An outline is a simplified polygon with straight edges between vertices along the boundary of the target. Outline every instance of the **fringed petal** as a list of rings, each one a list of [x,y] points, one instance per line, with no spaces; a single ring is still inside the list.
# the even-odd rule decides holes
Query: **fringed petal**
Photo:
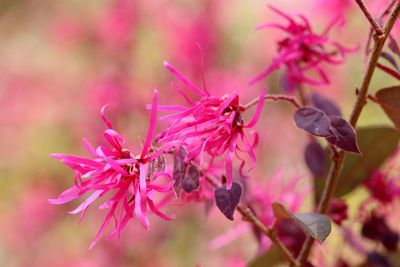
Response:
[[[203,97],[208,95],[202,91],[198,88],[184,76],[181,72],[171,65],[166,61],[164,61],[164,67],[177,77],[178,79],[190,89],[192,90],[199,95]]]
[[[237,141],[238,137],[238,134],[235,130],[232,134],[227,153],[226,158],[226,171],[227,185],[227,189],[230,190],[232,186],[233,180],[233,158],[236,148]]]
[[[105,229],[113,216],[118,203],[114,203],[111,208],[106,217],[104,221],[96,235],[95,239],[92,242],[89,248],[91,250],[96,244],[105,230]]]
[[[100,196],[103,191],[104,190],[98,190],[93,193],[81,204],[75,209],[71,211],[67,212],[70,214],[76,214],[82,211],[88,207]]]
[[[113,127],[111,123],[107,118],[105,115],[105,109],[106,109],[108,105],[104,105],[101,109],[101,116],[103,120],[109,129],[113,129]]]
[[[264,89],[263,89],[260,94],[259,99],[256,110],[250,122],[246,125],[244,126],[247,128],[251,128],[255,126],[259,119],[261,115],[264,103],[264,98],[266,94],[266,90]]]
[[[150,209],[154,214],[163,219],[167,221],[171,221],[175,219],[175,216],[169,216],[163,213],[159,210],[157,208],[154,203],[151,199],[148,199],[147,201]]]
[[[146,139],[142,149],[141,158],[144,158],[147,154],[151,146],[151,145],[156,127],[157,116],[158,96],[158,91],[156,88],[154,91],[151,111],[150,118],[149,126]]]

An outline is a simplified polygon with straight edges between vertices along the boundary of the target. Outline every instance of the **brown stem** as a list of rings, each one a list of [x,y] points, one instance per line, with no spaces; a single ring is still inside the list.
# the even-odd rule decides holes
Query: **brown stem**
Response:
[[[373,17],[368,9],[365,4],[363,0],[355,0],[364,14],[366,18],[367,18],[371,25],[371,28],[379,35],[383,34],[383,31],[381,27]]]
[[[386,41],[400,12],[400,3],[397,3],[390,15],[389,19],[386,24],[381,35],[376,35],[373,51],[369,59],[366,72],[365,73],[359,90],[358,95],[349,120],[351,125],[355,127],[364,106],[365,106],[368,93],[369,86],[375,69],[381,52]],[[328,176],[318,208],[318,212],[323,214],[327,212],[329,205],[335,191],[338,180],[343,164],[346,153],[345,151],[341,150],[333,157],[333,163],[330,169]],[[309,256],[314,239],[308,238],[305,242],[297,259],[301,266],[303,266]]]
[[[235,209],[242,215],[244,220],[250,223],[262,233],[269,238],[274,245],[280,250],[287,261],[291,263],[292,266],[299,266],[298,262],[293,255],[288,249],[281,241],[277,235],[274,229],[269,227],[265,226],[251,210],[250,208],[243,205],[244,204],[239,204]],[[208,182],[215,187],[219,187],[220,186],[219,182],[214,179],[213,178],[202,173]]]
[[[397,0],[392,0],[392,1],[380,15],[379,17],[379,21],[380,21],[387,15],[388,15],[395,4]],[[366,44],[365,53],[366,56],[368,57],[370,51],[370,47],[371,41],[373,34],[373,29],[371,28],[369,32]]]
[[[301,106],[295,97],[286,95],[281,95],[275,94],[277,95],[266,95],[264,98],[264,100],[277,101],[286,101],[290,103],[297,108],[301,108],[299,107]],[[253,100],[244,106],[245,111],[258,103],[259,99],[258,98]]]
[[[251,210],[250,208],[242,206],[243,205],[238,205],[236,209],[241,213],[244,219],[249,222],[259,230],[266,236],[270,239],[273,244],[282,252],[287,261],[293,265],[294,266],[299,266],[298,262],[293,255],[288,249],[281,241],[277,235],[273,228],[266,227],[254,214]]]

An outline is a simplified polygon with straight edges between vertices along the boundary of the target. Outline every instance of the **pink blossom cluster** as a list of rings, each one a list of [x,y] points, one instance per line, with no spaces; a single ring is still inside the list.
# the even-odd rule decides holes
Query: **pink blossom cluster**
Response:
[[[107,127],[103,135],[108,145],[101,145],[94,149],[85,138],[85,145],[92,158],[61,154],[51,155],[75,171],[74,180],[74,185],[61,194],[58,198],[48,200],[53,204],[63,204],[74,200],[87,193],[91,193],[83,203],[70,213],[74,214],[81,213],[81,220],[86,211],[95,201],[112,192],[112,197],[100,205],[100,209],[108,209],[106,217],[91,246],[94,246],[113,218],[115,222],[115,227],[109,238],[118,236],[131,218],[136,217],[146,229],[149,229],[148,210],[166,221],[174,219],[160,211],[155,201],[159,193],[170,194],[173,190],[175,182],[173,178],[173,173],[166,171],[164,155],[172,154],[177,149],[183,149],[188,152],[184,158],[185,165],[191,162],[197,162],[201,168],[207,155],[209,171],[205,169],[202,173],[210,173],[212,164],[219,157],[225,155],[227,189],[231,187],[233,180],[233,160],[235,156],[241,161],[240,174],[245,164],[245,160],[239,153],[245,153],[251,159],[253,168],[256,160],[254,149],[257,145],[258,135],[254,130],[248,133],[254,136],[253,142],[249,142],[246,131],[255,126],[261,114],[264,101],[265,89],[261,93],[256,110],[252,119],[246,124],[240,115],[247,109],[239,101],[239,96],[236,91],[222,97],[211,96],[206,90],[201,90],[194,85],[172,65],[165,63],[165,67],[175,75],[184,85],[198,96],[199,100],[193,100],[179,87],[175,88],[186,100],[188,107],[176,105],[172,106],[158,105],[158,90],[154,91],[152,104],[147,106],[151,111],[148,133],[141,152],[137,154],[125,146],[125,140],[119,133],[115,131],[111,123],[104,114],[105,106],[101,109],[101,115]],[[207,181],[203,175],[199,179],[202,186],[197,186],[192,194],[185,194],[187,200],[193,199],[203,201],[213,197]],[[164,130],[153,140],[155,135],[158,110],[175,112],[172,114],[164,116],[159,119],[168,123],[168,127]],[[163,177],[167,182],[159,181]],[[158,148],[152,144],[159,144]]]
[[[103,134],[106,144],[93,148],[85,138],[84,143],[91,157],[84,157],[62,154],[50,155],[74,170],[74,185],[65,191],[56,199],[48,200],[53,204],[66,204],[86,194],[90,194],[71,214],[81,213],[80,221],[89,207],[102,198],[108,198],[98,208],[108,210],[103,223],[90,247],[95,245],[113,219],[115,223],[114,229],[109,238],[117,237],[132,218],[136,217],[147,230],[150,226],[148,215],[152,213],[165,220],[172,220],[173,216],[166,215],[159,210],[174,194],[178,198],[182,195],[184,201],[213,201],[213,187],[219,186],[220,197],[237,203],[230,205],[224,210],[217,206],[230,220],[242,194],[242,189],[236,182],[235,164],[239,165],[238,174],[245,179],[256,164],[256,152],[259,136],[254,129],[262,113],[267,90],[262,90],[259,96],[247,105],[242,103],[239,93],[235,90],[221,96],[212,95],[205,85],[201,88],[197,86],[180,71],[168,62],[164,62],[165,68],[176,77],[175,89],[185,101],[185,105],[158,105],[158,89],[154,90],[153,101],[147,108],[150,112],[149,128],[140,153],[136,153],[126,146],[124,138],[116,131],[105,115],[105,105],[100,112],[107,127]],[[307,19],[300,14],[294,18],[272,7],[272,9],[288,21],[288,25],[274,24],[265,24],[259,28],[274,27],[284,31],[287,36],[278,43],[279,50],[270,67],[251,81],[256,82],[281,67],[285,67],[288,86],[290,92],[303,83],[314,85],[323,85],[328,83],[328,78],[323,67],[323,63],[336,64],[342,63],[346,54],[351,51],[328,38],[328,32],[335,22],[331,23],[323,33],[319,35],[314,33]],[[248,201],[259,214],[260,220],[268,226],[275,220],[270,206],[278,198],[288,205],[289,209],[294,211],[298,209],[304,194],[292,194],[289,190],[297,185],[298,179],[294,179],[279,193],[275,191],[278,186],[281,174],[275,176],[266,190],[254,189]],[[116,8],[111,10],[104,31],[107,36],[108,29],[116,33],[110,46],[130,42],[121,37],[132,30],[126,25],[132,25],[117,15],[123,12],[124,0]],[[253,116],[247,121],[244,113],[256,105]],[[157,135],[156,128],[157,119],[166,124]],[[314,79],[307,74],[311,71],[316,72],[320,79]],[[158,111],[168,113],[158,118]],[[134,19],[129,15],[126,19]],[[169,163],[172,155],[173,163]],[[231,195],[236,189],[236,195]],[[263,247],[267,247],[262,240]]]
[[[106,217],[91,246],[94,246],[113,217],[115,221],[115,229],[109,237],[119,236],[121,231],[132,217],[136,216],[146,229],[149,229],[148,209],[164,220],[172,220],[173,218],[162,213],[154,202],[156,194],[170,192],[174,183],[171,176],[161,168],[154,168],[154,163],[168,147],[162,147],[155,151],[152,147],[152,141],[155,130],[158,98],[158,91],[154,90],[149,130],[141,152],[135,155],[131,150],[123,146],[125,141],[121,135],[114,130],[112,125],[104,114],[105,106],[100,113],[107,127],[103,135],[109,146],[99,146],[95,149],[84,139],[85,146],[92,157],[88,158],[62,154],[52,154],[51,156],[57,159],[75,171],[73,186],[65,191],[56,199],[50,199],[49,202],[53,204],[63,204],[71,201],[91,191],[90,196],[80,205],[69,213],[74,214],[81,213],[80,221],[91,204],[111,191],[114,195],[108,200],[100,205],[100,209],[109,209]],[[159,183],[160,177],[166,178],[168,183]]]
[[[331,22],[321,34],[315,33],[311,25],[306,17],[300,14],[293,17],[273,7],[269,7],[276,13],[286,20],[288,24],[268,23],[256,27],[259,29],[270,28],[276,28],[280,30],[284,33],[285,37],[278,42],[278,49],[277,54],[273,60],[271,65],[252,79],[249,84],[253,84],[268,76],[271,73],[279,69],[284,68],[283,83],[288,92],[292,92],[302,84],[308,84],[314,86],[321,86],[329,84],[329,78],[326,71],[323,66],[325,64],[340,64],[344,62],[346,54],[355,50],[346,48],[335,41],[330,39],[328,35],[331,29],[336,23],[340,22],[340,19],[336,19]]]

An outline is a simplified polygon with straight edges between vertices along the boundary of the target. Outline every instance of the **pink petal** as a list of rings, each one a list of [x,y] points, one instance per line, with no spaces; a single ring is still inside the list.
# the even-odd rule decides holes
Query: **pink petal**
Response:
[[[151,145],[156,126],[157,115],[158,95],[158,90],[156,89],[155,88],[153,96],[152,107],[150,117],[149,128],[148,130],[146,139],[142,149],[141,158],[144,158],[148,152],[149,149]]]
[[[95,157],[97,157],[97,155],[94,149],[91,145],[87,138],[83,138],[83,142],[85,147],[89,153],[90,154]]]
[[[165,68],[171,72],[173,74],[189,88],[199,95],[202,96],[207,96],[207,94],[202,91],[198,88],[185,77],[181,72],[171,65],[166,61],[163,62]]]
[[[134,209],[135,213],[139,220],[145,228],[147,230],[149,230],[149,222],[147,217],[142,211],[142,210],[140,191],[138,187],[135,193],[135,207]]]
[[[114,214],[114,212],[117,206],[118,202],[117,202],[113,204],[104,221],[96,235],[95,239],[92,242],[89,248],[90,250],[94,247],[110,221]]]
[[[248,128],[254,127],[258,121],[261,115],[264,103],[264,98],[266,94],[266,89],[263,89],[259,97],[259,101],[258,102],[257,107],[252,119],[245,127]]]
[[[222,102],[220,106],[216,111],[217,114],[222,114],[222,113],[231,103],[238,95],[237,96],[237,91],[234,91],[230,94],[229,94],[227,98]]]
[[[67,213],[72,214],[76,214],[87,208],[89,206],[100,196],[103,191],[104,190],[98,190],[93,193],[81,204],[75,209]]]
[[[227,185],[227,189],[230,190],[233,182],[233,162],[232,162],[236,147],[237,140],[238,136],[238,134],[235,130],[232,134],[227,153],[226,158],[226,171]]]
[[[150,209],[154,214],[167,221],[170,221],[174,219],[176,217],[174,216],[169,216],[165,214],[158,210],[151,199],[147,199],[148,203]]]
[[[106,118],[105,114],[105,110],[108,105],[104,105],[101,109],[101,116],[103,120],[106,124],[109,129],[113,129],[111,122]]]

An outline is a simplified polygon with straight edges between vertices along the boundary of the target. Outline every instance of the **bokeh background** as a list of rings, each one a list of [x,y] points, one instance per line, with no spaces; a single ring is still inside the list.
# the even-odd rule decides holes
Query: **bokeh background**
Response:
[[[214,240],[234,227],[241,227],[240,223],[227,221],[215,208],[206,216],[203,205],[175,203],[166,210],[178,216],[174,222],[165,222],[151,217],[151,229],[148,233],[133,219],[119,240],[101,240],[93,250],[88,249],[105,213],[93,207],[78,228],[78,217],[66,214],[76,205],[52,206],[47,202],[73,183],[72,172],[47,155],[53,152],[86,155],[80,139],[85,136],[94,144],[101,142],[103,126],[99,111],[104,104],[109,104],[108,113],[115,126],[133,147],[140,145],[139,137],[146,133],[148,113],[144,105],[150,102],[153,88],[159,87],[160,102],[166,104],[183,103],[170,83],[175,79],[163,68],[162,61],[167,60],[180,69],[198,84],[202,84],[203,74],[210,92],[219,96],[237,88],[245,101],[256,98],[264,84],[249,87],[247,83],[251,77],[270,64],[280,35],[275,29],[256,31],[254,27],[264,22],[282,20],[267,8],[268,1],[256,0],[243,1],[239,0],[91,0],[87,1],[15,0],[1,0],[0,5],[0,245],[0,266],[77,266],[81,267],[104,266],[207,266],[243,266],[257,253],[257,244],[249,230],[219,249],[212,246]],[[257,150],[258,162],[255,178],[267,186],[269,177],[280,167],[288,176],[297,175],[306,177],[308,173],[303,162],[303,148],[308,138],[297,130],[292,120],[292,108],[284,104],[267,103],[257,129],[261,132],[262,140]],[[368,30],[367,23],[353,1],[349,1],[344,14],[346,24],[336,27],[330,35],[349,47],[360,46],[360,50],[350,55],[345,64],[328,68],[332,83],[324,88],[306,88],[336,99],[347,117],[363,70],[363,51]],[[313,0],[281,1],[268,2],[287,12],[300,12],[308,16],[317,32],[322,31],[339,9],[328,5],[333,1]],[[391,124],[376,105],[368,104],[361,118],[360,125]],[[397,82],[378,70],[372,85],[372,91]],[[268,92],[279,92],[279,71],[268,79]],[[381,6],[378,0],[367,0],[374,14],[380,14]],[[310,205],[306,199],[303,204],[305,211]]]

